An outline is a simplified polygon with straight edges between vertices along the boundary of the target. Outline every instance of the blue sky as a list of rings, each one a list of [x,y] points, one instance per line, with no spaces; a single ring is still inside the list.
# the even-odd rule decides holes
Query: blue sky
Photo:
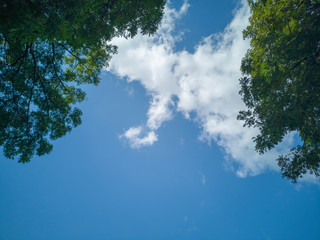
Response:
[[[172,1],[166,11],[166,17],[157,35],[151,38],[139,36],[132,40],[115,39],[114,43],[119,45],[119,54],[113,58],[109,67],[101,75],[101,84],[97,87],[85,86],[88,100],[80,105],[83,112],[83,123],[66,136],[54,142],[54,148],[51,154],[40,158],[36,157],[29,163],[24,165],[4,158],[0,162],[0,240],[37,239],[236,239],[319,239],[320,213],[320,186],[310,177],[296,185],[282,178],[273,159],[292,144],[295,136],[287,136],[283,144],[273,151],[264,156],[255,155],[251,142],[251,136],[255,134],[254,130],[244,129],[232,118],[243,105],[236,93],[238,88],[239,62],[248,45],[241,37],[241,29],[245,26],[248,13],[246,6],[234,0],[217,2],[206,0]]]

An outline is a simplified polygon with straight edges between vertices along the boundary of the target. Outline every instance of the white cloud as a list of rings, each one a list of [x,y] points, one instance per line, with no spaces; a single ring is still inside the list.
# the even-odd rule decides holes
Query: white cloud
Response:
[[[244,0],[241,5],[234,13],[234,18],[222,33],[213,35],[207,37],[195,47],[194,54],[184,50],[175,52],[174,47],[181,36],[173,33],[174,29],[174,23],[186,13],[189,5],[186,1],[179,11],[166,7],[163,21],[158,33],[152,37],[139,35],[132,39],[117,38],[112,42],[119,47],[118,54],[113,57],[107,70],[122,78],[126,78],[128,82],[137,81],[144,86],[151,98],[147,123],[138,127],[132,127],[120,137],[128,140],[131,147],[136,148],[151,145],[158,140],[156,132],[162,123],[171,119],[173,111],[181,112],[186,118],[190,118],[190,112],[196,113],[194,119],[201,127],[200,139],[209,142],[214,141],[225,150],[227,165],[235,169],[236,173],[240,178],[249,175],[256,175],[270,169],[279,170],[274,160],[278,155],[281,149],[288,149],[293,140],[293,134],[287,136],[279,147],[261,156],[255,152],[252,137],[257,135],[257,129],[242,128],[243,123],[235,120],[239,111],[246,109],[238,93],[239,89],[240,68],[241,60],[249,46],[249,42],[242,39],[242,31],[248,23],[249,9]],[[173,98],[177,99],[175,104]]]
[[[160,95],[157,95],[153,96],[152,102],[150,103],[150,107],[148,111],[148,120],[147,125],[149,129],[155,130],[159,128],[163,122],[168,120],[171,119],[172,115],[171,114],[171,110],[169,109],[169,105],[173,105],[173,101],[171,100],[170,96],[165,96],[158,94]]]
[[[129,143],[132,148],[139,148],[145,146],[149,146],[151,145],[159,139],[154,131],[150,131],[143,136],[145,137],[141,137],[143,131],[142,127],[131,127],[122,135],[120,135],[120,138],[125,138]]]

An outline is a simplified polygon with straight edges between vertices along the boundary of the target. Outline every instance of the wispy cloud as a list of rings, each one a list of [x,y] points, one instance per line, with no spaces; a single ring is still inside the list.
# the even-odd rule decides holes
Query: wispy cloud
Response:
[[[239,8],[234,11],[234,18],[223,32],[206,37],[195,47],[195,51],[191,53],[185,50],[175,52],[174,47],[181,35],[173,34],[175,22],[187,12],[189,4],[185,1],[180,10],[171,9],[166,7],[163,21],[158,33],[151,38],[140,34],[132,39],[117,38],[112,42],[119,47],[118,54],[113,57],[107,70],[129,82],[138,81],[144,86],[151,98],[149,109],[147,113],[148,120],[144,125],[130,128],[121,135],[121,139],[126,139],[133,148],[153,145],[158,139],[156,132],[161,125],[173,117],[173,112],[179,112],[189,119],[191,111],[195,117],[191,119],[201,127],[200,139],[207,142],[214,141],[224,149],[227,163],[234,168],[238,177],[245,177],[249,175],[256,175],[269,169],[276,170],[278,169],[274,160],[284,148],[286,152],[293,140],[293,135],[287,136],[279,148],[261,156],[255,152],[252,137],[258,133],[256,129],[243,128],[243,123],[236,120],[237,113],[245,108],[238,93],[239,89],[240,68],[241,60],[249,46],[249,42],[242,39],[242,31],[248,23],[249,11],[247,4],[243,1]]]
[[[206,179],[205,175],[201,172],[199,171],[200,176],[201,176],[200,180],[203,185],[207,184],[206,183]]]
[[[185,223],[188,225],[187,231],[190,232],[196,231],[200,231],[200,228],[196,227],[196,225],[195,221],[192,220],[186,216],[184,218]]]

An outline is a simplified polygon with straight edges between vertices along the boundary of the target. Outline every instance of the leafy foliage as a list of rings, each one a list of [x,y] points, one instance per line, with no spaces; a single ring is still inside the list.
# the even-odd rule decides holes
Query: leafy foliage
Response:
[[[260,134],[253,139],[256,144],[256,150],[261,154],[277,145],[287,133],[294,131],[298,132],[302,141],[302,145],[295,146],[288,155],[278,157],[278,164],[281,168],[283,176],[296,182],[299,177],[308,172],[319,177],[320,159],[320,49],[320,0],[261,0],[253,1],[249,0],[249,4],[252,15],[250,19],[250,24],[244,32],[244,37],[250,39],[251,47],[243,59],[241,67],[243,76],[240,80],[241,88],[240,93],[248,109],[240,112],[237,119],[245,121],[245,126],[259,128]]]
[[[111,39],[118,36],[133,37],[140,29],[143,34],[151,34],[155,32],[162,18],[165,0],[70,0],[66,1],[44,0],[30,0],[26,1],[12,0],[4,0],[0,4],[0,143],[4,148],[4,153],[7,158],[13,158],[19,155],[19,162],[27,163],[34,154],[41,155],[49,153],[52,149],[50,141],[61,137],[81,123],[81,111],[73,105],[85,100],[85,93],[78,86],[82,84],[99,84],[99,72],[107,63],[116,51],[116,47],[108,44]]]

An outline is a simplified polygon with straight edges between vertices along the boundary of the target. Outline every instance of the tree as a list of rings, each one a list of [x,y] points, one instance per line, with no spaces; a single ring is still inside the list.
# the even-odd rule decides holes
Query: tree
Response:
[[[51,141],[61,137],[81,123],[81,111],[73,105],[85,100],[85,93],[78,86],[84,84],[99,84],[99,72],[108,62],[112,54],[116,53],[116,47],[108,44],[111,39],[118,36],[133,37],[140,30],[144,34],[151,34],[155,32],[162,18],[165,0],[70,0],[66,1],[48,0],[3,0],[0,4],[0,146],[3,146],[4,155],[8,158],[19,157],[19,162],[28,162],[35,153],[40,156],[49,153],[52,149]]]
[[[287,133],[295,131],[299,133],[301,144],[297,144],[287,155],[281,155],[277,160],[282,172],[282,176],[290,179],[294,182],[304,174],[309,173],[319,176],[320,156],[320,0],[248,0],[251,11],[250,23],[244,32],[244,38],[249,38],[251,46],[242,61],[241,68],[243,76],[240,80],[242,98],[248,109],[240,112],[237,119],[246,121],[244,126],[259,128],[260,132],[254,139],[256,150],[261,154],[275,147]]]

